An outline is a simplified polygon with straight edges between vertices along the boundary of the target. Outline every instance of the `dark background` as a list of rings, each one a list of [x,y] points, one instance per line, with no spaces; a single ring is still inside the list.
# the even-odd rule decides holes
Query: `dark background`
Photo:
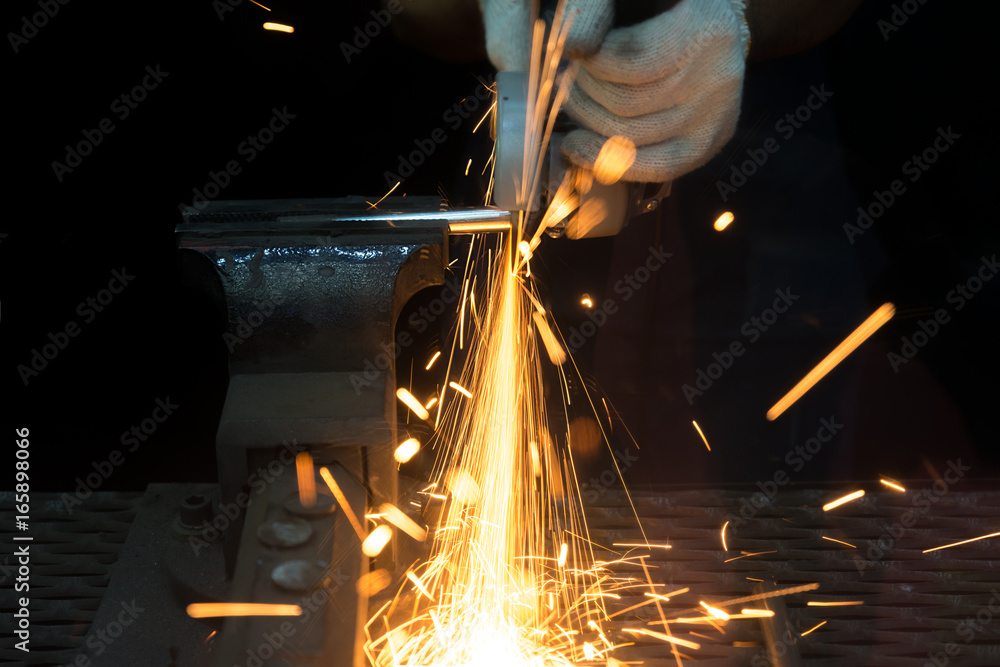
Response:
[[[646,458],[630,472],[635,483],[751,481],[770,477],[788,450],[813,435],[822,416],[836,415],[846,425],[836,444],[795,480],[923,476],[957,454],[974,463],[976,477],[994,475],[1000,281],[991,282],[908,364],[894,374],[884,356],[945,301],[945,294],[1000,248],[992,197],[997,177],[992,28],[997,24],[993,2],[951,8],[929,1],[885,40],[877,22],[891,17],[892,2],[867,1],[837,37],[810,52],[749,67],[738,135],[712,163],[676,183],[671,200],[656,217],[636,220],[617,238],[582,242],[546,241],[536,260],[537,273],[564,332],[584,321],[579,296],[610,297],[612,284],[644,260],[648,244],[660,243],[676,257],[578,354],[587,384],[620,409]],[[405,47],[384,29],[347,62],[340,46],[371,20],[369,3],[283,3],[266,11],[251,3],[91,4],[71,0],[15,52],[8,41],[7,207],[0,230],[0,325],[5,423],[31,429],[34,490],[67,491],[115,448],[123,432],[150,416],[159,398],[180,407],[113,475],[103,489],[142,489],[151,481],[214,480],[214,434],[226,391],[226,349],[206,299],[180,285],[173,236],[179,209],[234,158],[243,166],[217,199],[375,196],[388,191],[384,171],[397,171],[399,155],[441,127],[449,137],[395,194],[443,194],[456,205],[481,203],[489,137],[472,131],[480,112],[453,131],[442,115],[493,75],[488,62],[450,64]],[[855,355],[776,423],[764,421],[766,409],[881,303],[892,300],[899,314]],[[772,303],[774,290],[789,287],[802,301],[691,406],[680,390],[740,333],[741,325]],[[962,138],[852,246],[841,227],[900,175],[900,164],[931,144],[938,128],[951,126]],[[835,95],[726,203],[714,183],[772,135],[777,120],[806,101],[810,86],[825,84]],[[16,370],[72,319],[82,330],[27,386]],[[116,128],[59,182],[52,166],[108,116]],[[136,278],[88,325],[75,310],[123,268]],[[276,107],[296,116],[249,165],[237,147],[269,122]],[[124,120],[112,111],[113,100],[142,82],[147,66],[170,73]],[[4,32],[24,31],[23,18],[41,11],[35,2],[10,3]],[[723,235],[710,229],[715,216],[728,208],[737,220]],[[714,446],[709,455],[689,424],[697,418]],[[264,20],[293,25],[295,34],[265,32]]]

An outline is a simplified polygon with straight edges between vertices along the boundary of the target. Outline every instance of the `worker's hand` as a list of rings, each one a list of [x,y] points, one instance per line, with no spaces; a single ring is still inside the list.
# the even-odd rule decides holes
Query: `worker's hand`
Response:
[[[479,0],[485,27],[487,52],[490,60],[498,70],[513,71],[528,71],[532,36],[531,0]],[[565,17],[573,16],[563,53],[570,58],[578,58],[594,53],[601,45],[613,21],[613,0],[567,0]]]
[[[561,147],[574,164],[591,168],[607,137],[623,135],[636,144],[636,158],[622,180],[642,182],[667,182],[704,164],[732,138],[738,120],[749,35],[743,18],[745,0],[683,0],[672,9],[642,23],[609,31],[597,52],[581,60],[581,68],[565,108],[584,128],[569,133]]]

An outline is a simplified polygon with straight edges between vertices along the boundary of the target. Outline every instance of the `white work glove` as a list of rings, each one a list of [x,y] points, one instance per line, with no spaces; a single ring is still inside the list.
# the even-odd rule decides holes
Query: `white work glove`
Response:
[[[745,0],[683,0],[672,9],[642,23],[609,31],[597,52],[581,60],[581,68],[565,109],[584,128],[568,134],[560,147],[576,165],[591,168],[607,137],[622,135],[636,144],[636,159],[621,180],[643,182],[667,182],[703,165],[733,137],[739,113],[749,33],[744,20]]]
[[[493,65],[500,71],[527,71],[529,67],[532,33],[531,0],[479,0],[485,28],[487,53]],[[599,48],[613,22],[613,0],[566,0],[565,16],[573,16],[563,53],[566,57],[579,58],[594,53]]]

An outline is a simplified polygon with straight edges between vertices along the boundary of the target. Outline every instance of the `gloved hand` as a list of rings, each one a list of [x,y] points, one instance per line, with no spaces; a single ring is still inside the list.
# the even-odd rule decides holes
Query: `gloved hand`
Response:
[[[487,53],[494,66],[501,71],[527,71],[529,66],[532,31],[531,0],[479,0],[485,28]],[[566,0],[565,16],[573,17],[563,52],[566,57],[579,58],[594,53],[599,48],[613,22],[613,0]]]
[[[570,116],[587,129],[574,130],[564,140],[561,148],[573,163],[590,168],[608,137],[622,135],[636,143],[636,159],[623,177],[623,181],[667,182],[703,165],[733,137],[739,113],[749,32],[744,20],[745,0],[683,0],[672,9],[642,23],[609,31],[597,52],[581,60],[582,67],[565,107]]]

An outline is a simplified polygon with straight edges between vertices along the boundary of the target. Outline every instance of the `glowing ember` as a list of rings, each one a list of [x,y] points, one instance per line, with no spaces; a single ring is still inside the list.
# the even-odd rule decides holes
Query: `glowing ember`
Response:
[[[896,311],[893,303],[886,303],[879,308],[829,354],[767,412],[767,419],[772,422],[786,410],[877,330],[891,319]]]
[[[421,404],[407,389],[400,387],[396,393],[398,398],[419,418],[423,420],[429,419],[429,413]]]
[[[326,466],[320,469],[320,474],[328,486],[360,540],[364,541],[366,538],[365,534],[356,516],[339,486]]]
[[[812,628],[802,633],[801,636],[804,637],[813,632],[827,623],[827,621],[822,621],[822,622],[818,624]]]
[[[927,553],[939,550],[953,547],[991,538],[1000,536],[1000,532],[998,532],[969,539],[924,550],[923,553]]]
[[[855,545],[839,540],[825,536],[822,536],[822,539],[826,539],[826,540],[834,542],[847,546],[851,548],[857,548]]]
[[[879,480],[882,484],[897,491],[901,492],[905,492],[906,490],[905,488],[897,483],[896,483],[883,478]]]
[[[296,455],[296,468],[300,502],[303,507],[310,508],[315,506],[317,501],[313,457],[307,452],[301,452]]]
[[[231,616],[297,616],[302,614],[301,606],[286,604],[242,603],[195,603],[187,605],[186,612],[190,618],[201,618]]]
[[[857,606],[864,605],[864,601],[836,601],[830,602],[808,601],[806,606],[817,607],[824,607],[847,606]]]
[[[270,22],[263,23],[263,27],[265,30],[289,33],[294,33],[294,27],[283,24]]]
[[[420,449],[420,442],[415,438],[409,438],[399,445],[394,452],[394,457],[397,462],[404,463],[408,462]]]
[[[703,441],[708,451],[711,451],[711,448],[702,430],[696,421],[691,421]]]
[[[385,519],[387,521],[416,540],[422,542],[426,539],[427,531],[408,516],[392,504],[384,503],[379,508]]]
[[[609,185],[619,181],[624,174],[634,163],[636,155],[636,148],[634,143],[626,137],[617,135],[608,139],[602,147],[595,161],[593,172],[596,180],[605,185]]]
[[[426,365],[424,369],[429,371],[437,360],[441,355],[441,351],[436,351]]]
[[[366,556],[373,557],[379,555],[391,538],[393,533],[392,529],[386,525],[380,525],[373,530],[365,539],[362,544],[362,551]]]
[[[823,506],[823,511],[829,511],[844,504],[863,497],[865,494],[865,490],[858,490],[828,503]]]
[[[713,226],[716,231],[723,231],[728,225],[734,221],[734,217],[733,213],[727,211],[720,215],[718,219],[714,222]]]

